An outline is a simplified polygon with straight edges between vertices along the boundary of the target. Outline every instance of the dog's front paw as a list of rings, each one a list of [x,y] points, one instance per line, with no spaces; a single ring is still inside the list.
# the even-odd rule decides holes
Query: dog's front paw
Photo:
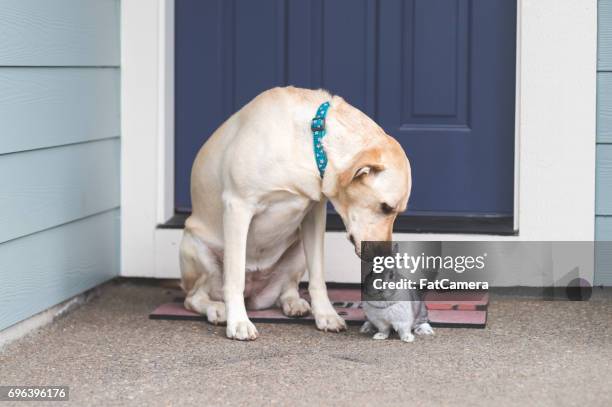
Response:
[[[302,298],[292,298],[288,299],[282,303],[283,312],[286,316],[291,317],[301,317],[309,314],[311,309],[308,302]]]
[[[320,330],[327,332],[327,331],[338,332],[346,330],[346,324],[343,318],[342,318],[334,311],[326,313],[315,314],[315,320],[317,328]]]
[[[244,340],[255,340],[258,336],[258,332],[256,328],[250,320],[246,319],[242,320],[232,321],[228,320],[227,325],[226,332],[226,336],[231,339]]]
[[[429,336],[434,335],[434,331],[430,325],[430,324],[426,322],[421,324],[415,328],[414,333],[418,335],[422,335]]]

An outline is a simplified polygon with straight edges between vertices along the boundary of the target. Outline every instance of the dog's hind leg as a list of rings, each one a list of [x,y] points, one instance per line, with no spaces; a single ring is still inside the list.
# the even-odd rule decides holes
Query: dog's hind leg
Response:
[[[221,301],[216,301],[210,298],[221,298],[221,282],[220,267],[217,259],[207,246],[186,229],[180,247],[181,286],[188,293],[184,303],[185,308],[207,316],[208,321],[214,324],[226,322],[225,304]]]
[[[304,299],[299,296],[299,284],[306,270],[305,256],[301,239],[298,239],[287,251],[280,266],[284,268],[282,272],[285,276],[284,283],[281,288],[281,292],[278,301],[282,309],[284,314],[290,317],[299,317],[304,316],[310,313],[310,304]]]
[[[273,272],[275,276],[264,289],[249,299],[248,304],[249,309],[263,309],[268,308],[275,304],[282,308],[284,314],[291,317],[298,317],[306,315],[310,312],[310,306],[308,302],[299,296],[299,283],[306,270],[305,259],[301,241],[299,238],[294,244],[290,246],[273,267]]]
[[[221,301],[212,301],[206,287],[206,276],[202,275],[192,290],[187,296],[184,303],[185,308],[207,316],[207,321],[213,324],[220,324],[225,323],[227,319],[226,316],[225,304]]]

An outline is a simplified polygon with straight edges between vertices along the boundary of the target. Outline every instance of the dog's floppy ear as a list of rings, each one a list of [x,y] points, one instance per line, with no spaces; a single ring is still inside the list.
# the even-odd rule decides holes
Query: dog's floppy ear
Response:
[[[381,152],[379,148],[370,148],[359,153],[350,167],[341,173],[339,179],[341,187],[346,187],[354,180],[374,172],[379,172],[384,170],[384,166],[381,162]]]
[[[369,174],[372,168],[372,167],[367,165],[358,169],[354,176],[354,178],[360,177],[360,176]]]

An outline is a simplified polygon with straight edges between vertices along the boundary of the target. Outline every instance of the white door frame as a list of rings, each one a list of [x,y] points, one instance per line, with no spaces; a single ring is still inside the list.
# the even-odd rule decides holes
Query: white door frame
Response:
[[[518,0],[515,179],[515,226],[519,231],[519,236],[492,236],[457,234],[395,234],[397,240],[473,240],[592,241],[594,234],[597,6],[596,0]],[[173,215],[174,143],[174,0],[121,0],[122,79],[121,276],[178,278],[178,245],[182,231],[157,228]],[[359,262],[342,232],[328,232],[326,240],[326,270],[329,281],[357,282]]]

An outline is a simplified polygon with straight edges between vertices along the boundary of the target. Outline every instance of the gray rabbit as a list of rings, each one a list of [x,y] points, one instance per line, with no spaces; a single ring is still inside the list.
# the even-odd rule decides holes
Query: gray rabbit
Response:
[[[363,333],[374,333],[373,339],[388,339],[392,328],[397,331],[402,341],[411,342],[414,340],[413,329],[415,334],[420,335],[433,335],[434,331],[428,322],[427,311],[423,301],[419,300],[415,301],[364,301],[363,306],[367,319],[359,331]]]
[[[394,269],[388,269],[378,274],[371,273],[365,278],[364,285],[363,309],[367,319],[361,328],[359,332],[373,334],[373,339],[388,339],[392,329],[398,332],[401,340],[410,343],[414,340],[413,330],[416,335],[433,335],[434,331],[428,322],[427,308],[421,298],[420,292],[416,289],[396,290],[387,289],[383,290],[375,289],[372,283],[373,279],[382,279],[386,281],[398,281],[405,276]]]

